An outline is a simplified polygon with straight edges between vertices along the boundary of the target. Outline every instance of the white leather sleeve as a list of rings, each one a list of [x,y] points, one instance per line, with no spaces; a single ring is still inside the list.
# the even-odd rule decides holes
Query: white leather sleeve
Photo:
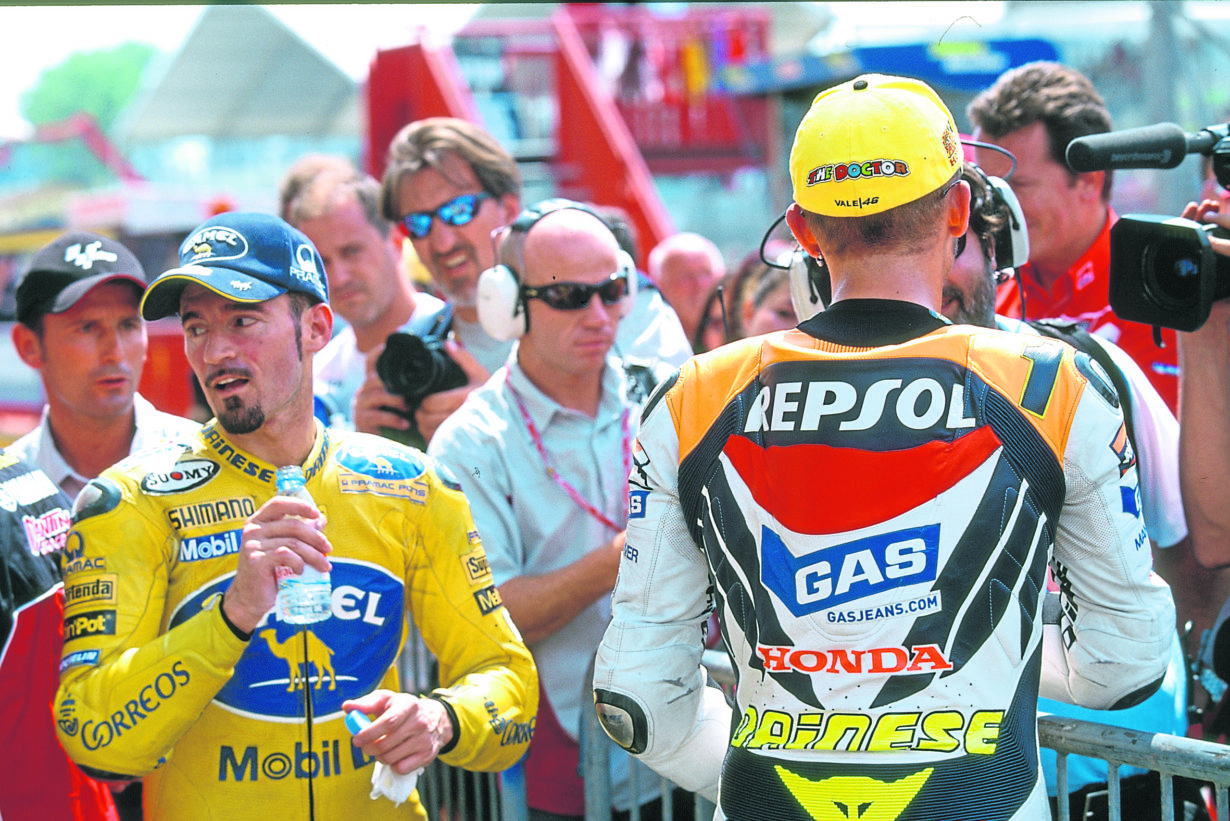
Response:
[[[710,608],[709,579],[704,555],[687,531],[677,492],[678,441],[666,403],[659,401],[641,427],[631,485],[631,500],[625,552],[613,594],[611,623],[598,650],[594,678],[595,696],[606,732],[660,775],[715,802],[722,762],[729,743],[731,712],[721,691],[707,686],[702,661],[704,628]],[[612,733],[612,712],[626,724]]]
[[[1087,384],[1068,433],[1064,464],[1066,499],[1056,530],[1052,569],[1062,597],[1057,630],[1063,652],[1056,655],[1053,646],[1044,650],[1041,696],[1096,709],[1130,706],[1149,694],[1141,691],[1164,676],[1176,634],[1174,606],[1168,585],[1152,572],[1148,536],[1141,516],[1136,468],[1121,430],[1123,417]]]
[[[1179,423],[1141,368],[1122,349],[1095,334],[1090,337],[1103,347],[1127,380],[1132,395],[1124,401],[1130,401],[1138,460],[1137,470],[1141,488],[1142,512],[1150,537],[1159,547],[1168,548],[1183,540],[1189,533],[1183,512],[1179,478],[1178,455]]]

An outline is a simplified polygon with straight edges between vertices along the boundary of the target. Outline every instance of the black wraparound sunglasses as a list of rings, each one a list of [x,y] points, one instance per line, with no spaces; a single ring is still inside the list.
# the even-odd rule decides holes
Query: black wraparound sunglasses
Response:
[[[543,286],[522,286],[520,292],[524,299],[540,299],[550,307],[559,310],[579,310],[588,306],[595,294],[599,296],[603,304],[609,306],[617,304],[626,296],[628,289],[627,274],[622,271],[613,273],[605,282],[590,284],[571,282],[559,282]]]

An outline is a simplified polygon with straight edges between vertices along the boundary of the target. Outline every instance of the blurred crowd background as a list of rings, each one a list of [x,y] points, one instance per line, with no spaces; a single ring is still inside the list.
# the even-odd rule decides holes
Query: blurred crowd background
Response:
[[[1191,132],[1228,119],[1230,40],[1225,34],[1230,4],[1215,2],[1009,2],[515,4],[419,5],[0,7],[0,31],[28,77],[33,63],[48,62],[26,88],[11,87],[20,117],[0,121],[0,323],[12,321],[14,281],[32,252],[63,231],[78,228],[114,236],[136,252],[148,271],[168,268],[186,231],[213,213],[232,209],[277,210],[277,182],[294,159],[311,152],[343,155],[379,178],[388,141],[408,121],[432,115],[461,116],[481,124],[516,156],[525,175],[525,202],[558,194],[623,210],[643,269],[649,249],[671,233],[694,232],[714,241],[732,272],[746,263],[790,200],[785,161],[793,129],[817,91],[866,72],[909,74],[939,90],[963,130],[967,102],[1008,68],[1038,59],[1060,60],[1085,73],[1103,94],[1119,129],[1172,120]],[[1205,173],[1194,155],[1179,170],[1119,172],[1111,204],[1118,213],[1175,213],[1201,190]],[[189,414],[194,399],[175,322],[155,325],[141,392],[167,411]],[[19,365],[6,327],[0,329],[0,445],[34,425],[43,398],[36,373]],[[787,244],[784,226],[776,227],[774,250]],[[408,258],[407,276],[425,276]]]

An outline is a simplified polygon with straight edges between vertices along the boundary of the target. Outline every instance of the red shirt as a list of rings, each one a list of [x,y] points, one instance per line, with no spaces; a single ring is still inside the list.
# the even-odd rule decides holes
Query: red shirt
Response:
[[[1178,382],[1177,343],[1173,329],[1162,328],[1163,348],[1155,346],[1152,326],[1120,319],[1113,312],[1108,303],[1110,259],[1110,227],[1118,217],[1108,206],[1108,219],[1096,240],[1072,266],[1047,289],[1038,279],[1034,266],[1028,263],[1019,269],[1017,277],[1025,291],[1025,307],[1029,319],[1060,318],[1085,323],[1088,330],[1115,343],[1132,357],[1145,373],[1172,411],[1177,412]],[[1019,292],[1015,281],[1011,280],[1000,286],[997,296],[996,312],[1010,317],[1022,318]]]

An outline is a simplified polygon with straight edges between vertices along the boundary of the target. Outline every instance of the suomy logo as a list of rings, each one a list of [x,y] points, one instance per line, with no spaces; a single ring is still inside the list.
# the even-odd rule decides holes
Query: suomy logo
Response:
[[[147,474],[141,481],[141,488],[146,492],[152,494],[171,494],[183,492],[203,485],[215,476],[219,469],[217,463],[201,459],[189,459],[177,462],[172,470]]]

